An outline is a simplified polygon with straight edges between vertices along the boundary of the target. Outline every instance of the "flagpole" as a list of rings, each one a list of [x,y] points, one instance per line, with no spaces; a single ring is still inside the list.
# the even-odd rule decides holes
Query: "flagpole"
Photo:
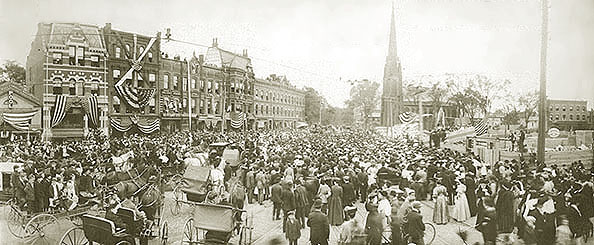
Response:
[[[538,130],[537,153],[537,158],[538,164],[544,164],[545,154],[545,136],[546,120],[547,120],[545,107],[546,101],[546,70],[547,56],[548,34],[548,0],[542,0],[542,18],[541,37],[540,70],[540,80],[539,103],[539,125]]]
[[[188,100],[187,104],[188,108],[188,128],[191,133],[192,130],[192,112],[191,99],[192,101],[191,94],[191,79],[190,64],[190,60],[192,59],[188,59],[187,64],[187,84]]]

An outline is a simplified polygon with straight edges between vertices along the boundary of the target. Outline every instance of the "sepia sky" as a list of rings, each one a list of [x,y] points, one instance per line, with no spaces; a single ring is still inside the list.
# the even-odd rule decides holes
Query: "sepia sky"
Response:
[[[218,37],[220,47],[240,53],[246,47],[253,61],[256,76],[264,78],[272,73],[286,76],[297,86],[311,86],[318,90],[335,106],[341,106],[348,97],[350,86],[349,79],[370,79],[381,83],[385,58],[387,52],[391,4],[391,0],[266,0],[243,1],[239,0],[142,0],[94,1],[72,0],[0,0],[0,60],[13,59],[24,65],[38,22],[80,22],[101,26],[110,21],[114,29],[153,35],[168,27],[172,29],[172,38],[210,46],[213,37]],[[402,63],[404,80],[411,80],[423,75],[438,75],[446,73],[485,74],[497,79],[510,79],[518,92],[538,88],[540,36],[540,0],[395,0],[399,58]],[[588,99],[590,108],[594,103],[594,0],[551,0],[550,35],[548,66],[548,96],[552,98],[575,99]],[[205,48],[170,42],[163,45],[166,51],[187,56],[193,52],[204,53]]]

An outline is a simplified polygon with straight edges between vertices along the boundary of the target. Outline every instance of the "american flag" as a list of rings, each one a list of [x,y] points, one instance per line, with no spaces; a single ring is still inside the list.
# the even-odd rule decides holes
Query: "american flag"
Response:
[[[478,136],[485,134],[486,134],[489,128],[488,121],[487,123],[487,118],[484,118],[474,126],[475,130],[475,135]]]

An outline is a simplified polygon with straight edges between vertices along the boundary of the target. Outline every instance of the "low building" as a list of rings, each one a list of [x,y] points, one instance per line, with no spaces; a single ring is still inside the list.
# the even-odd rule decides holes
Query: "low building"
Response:
[[[269,129],[284,128],[295,128],[298,122],[304,122],[305,114],[305,92],[297,88],[290,83],[285,76],[279,76],[272,74],[265,79],[256,79],[254,94],[254,112],[257,122],[256,128],[265,128]]]
[[[0,84],[0,113],[3,117],[0,117],[0,142],[6,141],[16,136],[27,137],[27,135],[40,136],[42,128],[42,104],[36,97],[29,93],[26,88],[19,84],[11,82],[5,82]]]
[[[572,130],[591,129],[593,124],[588,120],[592,120],[591,113],[587,111],[587,100],[556,100],[550,99],[547,100],[548,110],[548,127],[556,127],[562,130]],[[590,116],[590,119],[587,118]]]
[[[107,52],[101,29],[97,26],[77,23],[40,23],[29,53],[26,66],[27,88],[42,104],[43,111],[42,116],[43,138],[47,140],[55,138],[73,138],[82,137],[88,133],[90,129],[95,128],[107,133],[109,128],[106,68]]]

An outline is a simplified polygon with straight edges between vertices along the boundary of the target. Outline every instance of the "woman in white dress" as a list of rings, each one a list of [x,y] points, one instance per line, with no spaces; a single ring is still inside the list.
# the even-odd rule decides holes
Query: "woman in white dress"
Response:
[[[459,181],[461,180],[457,180],[456,197],[455,195],[454,208],[452,214],[452,218],[456,219],[455,220],[460,222],[465,221],[471,217],[469,205],[467,199],[465,192],[466,192],[466,186]]]

